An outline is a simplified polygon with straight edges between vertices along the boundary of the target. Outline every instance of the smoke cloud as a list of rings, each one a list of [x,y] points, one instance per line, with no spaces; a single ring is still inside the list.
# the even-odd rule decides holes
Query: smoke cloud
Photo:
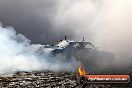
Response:
[[[74,39],[76,40],[80,40],[80,37],[85,36],[86,40],[89,41],[90,41],[96,45],[100,50],[107,51],[111,52],[115,54],[115,60],[113,60],[113,65],[119,69],[119,68],[123,70],[124,67],[126,69],[132,67],[131,65],[132,59],[132,52],[131,54],[132,48],[131,49],[132,41],[131,37],[132,29],[131,23],[132,19],[132,1],[130,0],[125,1],[123,0],[116,1],[114,0],[71,0],[63,1],[59,0],[58,3],[57,13],[54,18],[53,25],[59,29],[66,28],[68,28],[74,32]]]
[[[52,57],[49,57],[49,54],[51,50],[52,52],[52,48],[43,48],[41,52],[39,49],[41,49],[39,48],[45,45],[35,44],[30,44],[31,41],[26,38],[26,37],[21,34],[17,34],[13,28],[12,27],[8,27],[6,28],[0,27],[0,47],[0,72],[1,74],[13,72],[18,71],[37,71],[42,70],[59,71],[74,71],[75,69],[79,64],[79,62],[78,62],[73,58],[69,61],[70,62],[66,61],[65,57],[62,57],[60,58],[64,60],[60,60],[59,58]]]
[[[69,39],[77,40],[78,41],[82,40],[83,35],[85,37],[85,41],[89,41],[93,43],[95,46],[99,47],[100,50],[107,51],[114,53],[117,59],[113,61],[113,64],[119,66],[124,67],[126,68],[131,67],[132,57],[132,52],[131,54],[132,48],[131,49],[132,41],[131,37],[132,29],[131,23],[132,19],[132,1],[130,0],[106,0],[62,0],[55,0],[57,1],[49,0],[36,0],[38,1],[32,0],[0,0],[0,21],[2,21],[4,25],[10,25],[14,27],[17,32],[22,34],[26,36],[28,39],[32,40],[32,43],[47,44],[51,44],[49,43],[54,42],[63,38],[65,34],[68,35]]]

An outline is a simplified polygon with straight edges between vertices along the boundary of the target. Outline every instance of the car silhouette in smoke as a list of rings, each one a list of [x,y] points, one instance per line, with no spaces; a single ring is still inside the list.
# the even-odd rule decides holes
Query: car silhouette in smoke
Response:
[[[113,62],[112,62],[114,59],[114,54],[110,53],[111,52],[106,52],[98,50],[93,44],[89,42],[85,42],[83,37],[83,41],[71,41],[67,40],[66,36],[65,35],[65,40],[60,40],[60,42],[56,45],[46,45],[42,47],[40,49],[41,53],[44,53],[45,51],[49,51],[51,57],[55,57],[61,60],[66,59],[63,61],[69,61],[72,59],[70,58],[75,58],[75,60],[79,61],[82,66],[85,67],[88,72],[96,71],[100,71],[105,69],[109,70],[109,66],[111,66]],[[42,48],[44,47],[44,49]]]
[[[78,61],[80,61],[83,66],[83,67],[88,68],[85,70],[92,71],[97,71],[105,69],[105,70],[108,69],[109,69],[109,65],[111,65],[113,60],[114,60],[114,54],[113,54],[109,52],[99,51],[101,50],[96,49],[96,48],[93,44],[89,42],[85,42],[84,40],[84,36],[83,39],[83,41],[79,42],[72,41],[68,41],[67,39],[65,35],[65,40],[61,40],[61,42],[57,45],[53,46],[56,47],[51,53],[52,56],[56,57],[63,56],[64,58],[64,55],[69,62],[70,58],[74,58]]]

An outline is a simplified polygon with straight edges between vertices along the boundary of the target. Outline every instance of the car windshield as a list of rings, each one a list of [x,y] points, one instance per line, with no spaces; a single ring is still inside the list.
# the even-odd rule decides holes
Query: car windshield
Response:
[[[64,48],[69,45],[69,42],[68,42],[64,40],[63,41],[56,45],[57,46],[58,46],[62,48]]]

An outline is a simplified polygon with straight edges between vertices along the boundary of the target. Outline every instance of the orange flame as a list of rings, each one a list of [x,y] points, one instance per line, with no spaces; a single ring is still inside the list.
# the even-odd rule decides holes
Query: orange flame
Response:
[[[78,71],[80,76],[85,76],[86,74],[86,72],[82,66],[79,66]]]

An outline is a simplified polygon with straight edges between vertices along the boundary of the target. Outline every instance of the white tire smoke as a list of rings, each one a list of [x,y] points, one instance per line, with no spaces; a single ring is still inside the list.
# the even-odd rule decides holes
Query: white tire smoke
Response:
[[[49,54],[49,50],[46,50],[44,47],[43,50],[44,51],[41,55],[41,53],[38,53],[40,47],[44,46],[45,45],[37,44],[30,44],[31,41],[26,38],[26,37],[21,34],[17,34],[15,30],[11,27],[3,28],[1,25],[0,30],[0,63],[0,74],[7,73],[18,71],[35,71],[42,70],[59,71],[74,71],[76,66],[79,65],[79,61],[78,63],[74,58],[71,58],[70,62],[66,62],[64,57],[60,57],[64,60],[63,61],[53,57],[49,57],[48,54]],[[49,49],[52,50],[52,49],[53,48]]]

